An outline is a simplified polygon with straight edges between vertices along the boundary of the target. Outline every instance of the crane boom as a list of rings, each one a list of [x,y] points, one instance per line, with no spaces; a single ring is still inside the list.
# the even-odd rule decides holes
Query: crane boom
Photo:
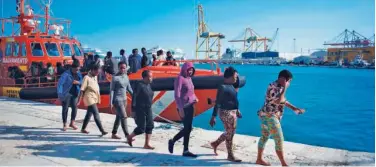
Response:
[[[269,52],[272,47],[278,34],[278,32],[279,28],[278,27],[274,34],[270,45],[268,48],[268,50]]]

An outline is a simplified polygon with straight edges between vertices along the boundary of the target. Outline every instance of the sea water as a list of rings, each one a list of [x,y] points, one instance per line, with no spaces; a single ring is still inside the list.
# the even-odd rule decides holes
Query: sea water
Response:
[[[291,110],[286,108],[281,122],[285,140],[288,141],[313,145],[357,151],[375,152],[375,71],[368,69],[347,69],[320,67],[269,66],[237,65],[231,65],[238,70],[239,74],[246,77],[246,85],[240,89],[238,96],[240,103],[240,109],[244,118],[238,120],[237,133],[254,136],[260,136],[260,121],[257,116],[257,112],[263,105],[267,87],[269,83],[276,80],[279,72],[284,69],[290,70],[293,75],[293,79],[287,91],[286,96],[289,102],[300,108],[306,109],[306,113],[302,115],[297,115]],[[222,122],[217,117],[217,125],[212,129],[208,123],[212,113],[212,108],[204,113],[196,117],[194,121],[194,126],[212,130],[223,130]],[[208,65],[196,65],[196,68],[208,68]],[[221,71],[225,67],[230,65],[221,65]],[[268,142],[274,142],[272,139]]]

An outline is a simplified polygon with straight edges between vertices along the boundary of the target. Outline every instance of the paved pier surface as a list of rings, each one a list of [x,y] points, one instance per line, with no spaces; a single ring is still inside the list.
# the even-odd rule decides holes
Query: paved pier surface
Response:
[[[245,166],[254,165],[257,153],[257,145],[258,137],[247,136],[243,135],[235,135],[235,155],[244,161],[241,163],[232,163],[225,160],[227,156],[224,144],[220,146],[219,156],[214,156],[213,152],[208,145],[209,142],[217,138],[222,132],[205,130],[198,128],[194,129],[191,136],[191,151],[200,155],[198,158],[187,158],[181,156],[182,150],[182,141],[176,143],[175,147],[174,154],[169,154],[167,148],[167,141],[179,130],[173,126],[161,123],[155,123],[155,128],[151,144],[157,148],[153,151],[142,149],[144,139],[143,135],[136,137],[132,148],[124,143],[124,138],[121,140],[110,139],[110,134],[103,137],[99,137],[100,133],[92,119],[87,129],[92,133],[88,134],[83,134],[78,131],[69,130],[65,132],[61,131],[62,124],[61,117],[61,107],[48,104],[8,98],[0,97],[0,165],[4,166],[15,165],[32,165],[36,166],[51,165],[64,165],[62,166],[79,165],[94,166],[101,165],[123,165],[132,166],[145,165],[150,166],[169,165],[180,166],[185,165],[208,166],[232,165],[239,166]],[[287,162],[291,165],[359,165],[375,166],[375,153],[354,152],[329,148],[319,147],[287,142],[285,142],[285,155]],[[280,165],[274,151],[274,143],[272,140],[266,145],[265,159],[275,165]],[[114,115],[105,114],[101,114],[101,118],[105,129],[109,132],[111,132],[114,119]],[[77,116],[77,126],[80,128],[85,114],[85,110],[79,110]],[[128,121],[130,132],[135,128],[134,120],[129,118]],[[122,136],[121,127],[118,134]]]

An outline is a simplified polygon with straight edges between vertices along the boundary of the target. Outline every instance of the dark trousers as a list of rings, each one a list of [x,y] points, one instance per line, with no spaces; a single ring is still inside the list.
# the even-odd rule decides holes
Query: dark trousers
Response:
[[[113,134],[117,134],[117,131],[119,127],[119,123],[121,125],[123,132],[126,135],[124,136],[128,136],[129,134],[127,126],[127,122],[126,117],[127,117],[126,110],[126,101],[115,101],[114,106],[116,110],[116,117],[113,128],[112,133]]]
[[[137,127],[135,128],[133,133],[137,135],[144,134],[142,133],[151,134],[154,127],[154,123],[152,113],[152,111],[150,107],[146,108],[142,107],[137,107],[136,105],[136,110],[135,112],[136,116],[135,120]]]
[[[72,108],[71,117],[71,121],[74,121],[76,117],[77,111],[77,106],[78,98],[77,96],[73,96],[69,94],[66,99],[62,103],[62,115],[63,123],[65,124],[67,123],[68,111],[70,106]]]
[[[88,106],[86,115],[85,116],[83,123],[82,130],[86,129],[87,126],[90,120],[92,115],[94,116],[94,118],[95,122],[98,127],[100,131],[101,132],[103,133],[104,131],[100,118],[99,112],[96,104],[92,104],[94,105]]]
[[[174,142],[178,141],[180,138],[184,137],[183,146],[184,144],[184,151],[188,151],[189,142],[190,134],[192,130],[192,124],[193,120],[194,108],[193,104],[184,108],[184,114],[183,123],[184,127],[183,129],[179,131],[179,133],[174,136],[173,141]]]

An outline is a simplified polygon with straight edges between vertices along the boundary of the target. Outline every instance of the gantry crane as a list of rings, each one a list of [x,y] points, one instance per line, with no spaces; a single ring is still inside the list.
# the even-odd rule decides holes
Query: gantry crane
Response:
[[[243,52],[254,51],[269,51],[274,43],[275,38],[277,37],[278,31],[279,30],[278,27],[272,39],[265,37],[263,37],[256,32],[252,29],[250,28],[246,28],[244,32],[243,32],[235,38],[232,40],[227,41],[230,42],[242,42],[243,44]],[[262,45],[264,49],[260,50],[260,48]],[[269,46],[268,43],[271,42],[271,43]]]
[[[212,56],[208,54],[212,53],[216,53],[218,59],[222,58],[221,57],[221,45],[220,40],[226,37],[222,34],[209,31],[209,29],[204,20],[204,14],[203,9],[201,4],[199,4],[198,7],[198,27],[196,39],[196,59],[199,59],[199,53],[204,53],[205,55],[205,59],[209,59],[209,57]],[[202,45],[206,44],[205,45],[205,46]]]
[[[337,36],[330,41],[329,42],[325,42],[324,45],[327,45],[346,48],[356,48],[363,47],[374,46],[375,45],[374,40],[374,36],[367,38],[354,30],[352,31],[347,30],[349,29],[345,29],[342,33]],[[373,41],[372,39],[373,37]]]

